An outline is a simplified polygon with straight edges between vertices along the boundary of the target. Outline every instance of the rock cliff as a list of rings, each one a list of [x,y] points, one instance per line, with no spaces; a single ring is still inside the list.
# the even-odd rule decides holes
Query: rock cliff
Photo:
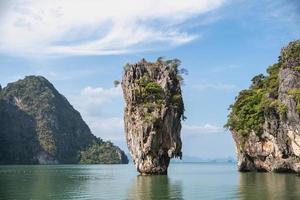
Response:
[[[259,75],[253,78],[251,88],[241,91],[234,104],[230,107],[231,111],[226,125],[231,131],[236,145],[238,160],[238,169],[241,171],[264,171],[287,172],[300,172],[300,79],[300,40],[292,42],[286,47],[282,49],[278,63],[269,67],[267,76]]]
[[[181,126],[181,119],[184,118],[184,106],[182,98],[180,83],[182,80],[181,74],[182,70],[179,69],[180,61],[176,59],[166,61],[159,59],[153,63],[143,59],[135,64],[127,64],[124,68],[124,72],[122,82],[123,91],[126,104],[124,117],[126,137],[127,143],[130,153],[138,171],[142,174],[167,174],[167,169],[171,158],[176,157],[182,157],[181,149],[182,145],[180,136]]]
[[[110,145],[105,146],[106,142],[96,138],[91,132],[89,128],[80,115],[67,100],[67,99],[58,92],[50,82],[43,77],[39,76],[29,76],[24,79],[13,83],[10,83],[0,91],[0,164],[18,164],[22,163],[26,164],[33,163],[47,164],[66,163],[73,163],[84,162],[88,159],[82,160],[83,156],[87,156],[90,148],[97,146],[102,149],[101,155],[94,155],[97,160],[89,161],[95,163],[121,163],[126,160],[124,152],[110,143]],[[112,156],[112,152],[116,154],[121,156]],[[113,157],[115,159],[108,159]]]

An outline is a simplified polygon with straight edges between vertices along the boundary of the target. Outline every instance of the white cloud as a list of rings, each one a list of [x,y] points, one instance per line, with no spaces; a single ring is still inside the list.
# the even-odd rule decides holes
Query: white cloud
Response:
[[[122,91],[120,85],[117,87],[108,88],[98,87],[91,87],[89,86],[82,89],[78,94],[70,95],[69,99],[74,108],[80,112],[84,120],[90,128],[93,134],[106,140],[124,140],[124,132],[123,119],[118,116],[111,116],[112,105],[118,106],[117,101],[121,102],[122,96]],[[109,112],[108,114],[102,113],[108,110]]]
[[[199,83],[201,84],[197,84],[192,87],[194,88],[201,91],[208,90],[214,90],[231,91],[235,91],[239,89],[238,86],[237,86],[233,84],[216,83],[215,83]]]
[[[93,75],[98,75],[100,76],[103,71],[103,68],[97,67],[99,68],[92,68],[84,67],[80,68],[81,69],[72,68],[72,70],[67,69],[63,69],[60,71],[55,71],[50,68],[52,67],[41,67],[37,68],[38,70],[33,73],[40,75],[41,75],[48,78],[50,80],[54,82],[55,81],[75,81],[82,78],[89,77]]]
[[[183,44],[192,41],[198,36],[183,30],[182,24],[193,17],[201,15],[218,8],[223,4],[225,0],[142,0],[89,0],[85,1],[79,0],[45,0],[41,1],[35,0],[13,0],[6,8],[1,17],[0,36],[0,51],[7,53],[12,53],[22,55],[104,55],[128,53],[148,50],[152,50],[163,47],[170,47]]]
[[[209,124],[199,125],[191,125],[183,124],[183,128],[182,133],[184,135],[191,135],[208,134],[215,134],[224,132],[224,129],[221,127]]]
[[[87,118],[90,117],[99,116],[97,115],[101,114],[101,109],[109,104],[113,103],[113,101],[121,100],[122,96],[122,90],[120,85],[117,87],[107,88],[98,87],[94,88],[89,86],[81,90],[82,91],[78,94],[70,95],[70,99],[75,108],[79,110],[82,115]]]
[[[85,100],[88,104],[99,105],[99,106],[105,103],[107,103],[111,102],[114,97],[118,97],[121,96],[122,92],[121,88],[119,85],[118,87],[114,87],[112,88],[106,89],[99,87],[100,88],[87,87],[82,90],[81,94],[84,96]]]
[[[93,134],[106,140],[123,140],[125,139],[124,128],[124,123],[122,118],[116,117],[107,118],[101,117],[87,117],[85,120],[86,122],[89,126],[93,133]]]

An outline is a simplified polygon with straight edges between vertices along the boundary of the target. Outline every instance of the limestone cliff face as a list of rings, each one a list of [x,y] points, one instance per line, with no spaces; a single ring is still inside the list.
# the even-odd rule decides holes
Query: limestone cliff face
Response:
[[[253,107],[259,105],[263,101],[268,102],[262,108],[262,112],[257,114],[262,114],[262,131],[259,135],[257,131],[253,130],[246,134],[242,134],[241,130],[233,123],[229,126],[236,144],[238,157],[238,168],[242,171],[251,171],[255,170],[260,171],[291,172],[300,172],[300,99],[300,40],[288,44],[290,45],[282,49],[278,65],[278,71],[277,75],[271,75],[274,79],[274,83],[276,90],[273,94],[266,92],[266,98],[263,96],[259,104],[252,104]],[[232,111],[230,118],[239,117],[240,121],[243,115],[238,115]],[[249,111],[246,115],[248,121],[253,120],[249,117],[254,113]],[[268,88],[270,86],[270,82],[268,78],[263,78]],[[233,110],[237,106],[241,93],[233,106]],[[261,86],[259,89],[264,90]]]
[[[93,135],[87,125],[83,120],[79,112],[75,110],[65,97],[59,93],[49,81],[43,77],[39,76],[29,76],[14,83],[10,83],[0,91],[0,164],[38,164],[75,163],[128,163],[126,155],[118,148],[111,143],[105,142]]]
[[[182,145],[180,136],[181,126],[181,118],[183,117],[184,107],[182,99],[180,84],[181,77],[178,67],[180,63],[179,60],[173,60],[165,61],[159,60],[154,63],[148,62],[143,59],[139,62],[135,64],[128,64],[124,67],[124,71],[122,85],[126,105],[124,118],[127,144],[131,155],[138,171],[142,174],[167,174],[167,169],[171,158],[176,157],[182,157],[181,149]]]

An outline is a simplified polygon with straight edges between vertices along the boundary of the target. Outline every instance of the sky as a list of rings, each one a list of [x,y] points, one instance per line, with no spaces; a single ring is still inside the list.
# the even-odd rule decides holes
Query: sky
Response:
[[[77,0],[0,0],[0,84],[4,87],[10,82],[16,81],[28,75],[41,75],[48,79],[70,102],[80,113],[95,135],[118,145],[127,152],[123,122],[124,102],[121,87],[114,87],[113,82],[121,79],[123,67],[126,63],[134,63],[143,58],[149,61],[153,61],[162,56],[168,59],[177,58],[182,61],[182,66],[189,71],[182,87],[187,119],[183,124],[181,135],[183,143],[183,155],[205,158],[220,158],[235,157],[235,147],[230,133],[223,128],[227,118],[229,105],[233,103],[239,91],[248,87],[253,76],[265,72],[266,68],[277,61],[281,48],[290,42],[300,38],[300,2],[296,0],[169,0],[89,0],[85,1]]]

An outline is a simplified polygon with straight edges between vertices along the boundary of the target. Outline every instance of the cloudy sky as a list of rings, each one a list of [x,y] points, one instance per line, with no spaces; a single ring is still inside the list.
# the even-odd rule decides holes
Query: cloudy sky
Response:
[[[189,75],[185,77],[185,83],[183,90],[187,119],[183,124],[182,134],[184,155],[208,158],[220,158],[235,156],[233,141],[229,133],[221,127],[226,123],[227,108],[233,101],[239,90],[249,86],[251,77],[257,74],[265,72],[266,67],[276,62],[281,48],[290,41],[300,38],[300,4],[298,0],[170,0],[42,0],[0,0],[0,82],[3,87],[8,83],[23,78],[27,75],[42,75],[52,82],[59,91],[68,98],[72,105],[79,111],[92,130],[94,134],[104,139],[113,141],[127,151],[123,129],[123,113],[124,103],[120,87],[113,88],[113,81],[121,78],[123,66],[127,63],[133,63],[143,58],[152,61],[161,56],[180,59],[184,68],[189,69]]]

